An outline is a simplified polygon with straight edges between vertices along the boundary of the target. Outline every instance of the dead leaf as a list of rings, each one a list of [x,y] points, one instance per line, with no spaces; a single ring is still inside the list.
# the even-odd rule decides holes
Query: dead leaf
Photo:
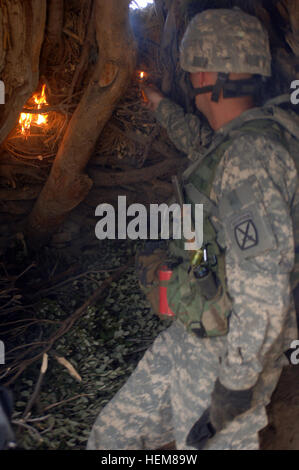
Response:
[[[55,359],[68,370],[71,376],[80,382],[82,381],[82,379],[81,377],[75,369],[73,365],[67,360],[63,357],[58,356],[54,355]]]

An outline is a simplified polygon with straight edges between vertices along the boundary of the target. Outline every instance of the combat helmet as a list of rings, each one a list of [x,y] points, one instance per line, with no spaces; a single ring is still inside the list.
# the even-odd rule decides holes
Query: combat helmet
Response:
[[[271,77],[271,55],[268,34],[259,19],[242,11],[238,8],[232,9],[210,9],[196,15],[191,21],[182,40],[180,50],[180,63],[183,70],[193,73],[201,71],[218,72],[218,79],[215,86],[195,89],[194,95],[213,91],[212,99],[217,102],[222,88],[225,97],[252,95],[258,85],[256,77]],[[229,80],[229,73],[245,73],[252,74],[255,78],[247,80]]]

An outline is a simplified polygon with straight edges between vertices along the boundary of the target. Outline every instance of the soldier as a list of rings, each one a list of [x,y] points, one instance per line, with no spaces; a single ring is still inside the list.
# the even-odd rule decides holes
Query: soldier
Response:
[[[271,75],[271,58],[267,33],[258,19],[239,10],[206,10],[195,16],[188,26],[181,45],[181,67],[190,74],[197,109],[203,113],[213,131],[212,141],[206,150],[205,125],[195,115],[185,115],[181,108],[154,89],[146,89],[149,105],[177,147],[188,155],[192,162],[182,178],[186,203],[204,203],[204,256],[183,254],[178,242],[172,252],[180,255],[168,288],[169,305],[177,317],[172,325],[157,338],[125,385],[102,411],[94,424],[88,443],[87,449],[156,449],[174,440],[178,449],[259,449],[258,432],[267,425],[266,407],[278,381],[283,366],[289,363],[283,353],[297,337],[296,317],[290,284],[290,274],[294,267],[294,240],[292,215],[298,202],[298,176],[294,161],[289,151],[299,133],[292,116],[272,102],[262,107],[255,107],[254,98],[264,79]]]
[[[14,433],[11,426],[11,418],[13,410],[13,400],[12,393],[7,389],[3,387],[0,387],[0,450],[12,449],[16,448],[15,438]]]

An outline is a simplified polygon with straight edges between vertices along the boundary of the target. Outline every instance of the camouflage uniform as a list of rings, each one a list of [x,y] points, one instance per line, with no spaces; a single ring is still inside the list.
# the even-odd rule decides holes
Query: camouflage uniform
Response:
[[[99,415],[93,427],[88,444],[88,449],[155,449],[175,440],[178,449],[191,449],[186,444],[186,438],[192,426],[209,406],[214,385],[217,378],[230,390],[245,390],[254,386],[253,398],[250,410],[236,417],[208,443],[207,449],[258,449],[258,432],[267,425],[266,407],[275,388],[283,366],[288,363],[283,353],[297,337],[296,316],[290,289],[290,273],[294,266],[294,239],[290,210],[295,200],[299,201],[298,177],[294,162],[287,150],[280,142],[273,141],[264,135],[256,136],[238,132],[241,122],[253,119],[260,113],[260,109],[251,109],[216,132],[209,147],[216,148],[228,133],[235,137],[225,151],[217,168],[210,197],[219,208],[218,216],[213,217],[213,222],[218,229],[220,245],[226,248],[226,270],[228,290],[232,300],[232,311],[227,336],[201,339],[187,332],[184,326],[178,321],[160,335],[145,355],[128,381]],[[167,99],[162,99],[157,112],[157,119],[167,130],[170,137],[178,148],[187,154],[191,160],[202,160],[207,143],[201,136],[207,136],[199,119],[193,115],[185,115],[180,107]],[[245,205],[245,210],[250,210],[257,230],[257,243],[247,250],[246,255],[237,249],[232,207],[227,203],[241,186],[248,183],[252,190],[253,199],[251,207]]]

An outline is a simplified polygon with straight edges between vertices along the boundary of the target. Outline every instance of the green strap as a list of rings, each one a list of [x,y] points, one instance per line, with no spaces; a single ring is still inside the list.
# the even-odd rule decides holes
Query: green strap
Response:
[[[228,136],[224,137],[216,148],[214,146],[207,153],[201,161],[191,165],[186,171],[183,176],[183,180],[185,184],[192,183],[198,191],[203,192],[209,199],[216,171],[222,157],[227,149],[238,136],[243,133],[258,134],[264,134],[271,137],[273,139],[279,139],[287,148],[287,144],[284,138],[282,127],[276,122],[270,119],[255,119],[244,123],[241,127],[236,130],[233,130]]]

